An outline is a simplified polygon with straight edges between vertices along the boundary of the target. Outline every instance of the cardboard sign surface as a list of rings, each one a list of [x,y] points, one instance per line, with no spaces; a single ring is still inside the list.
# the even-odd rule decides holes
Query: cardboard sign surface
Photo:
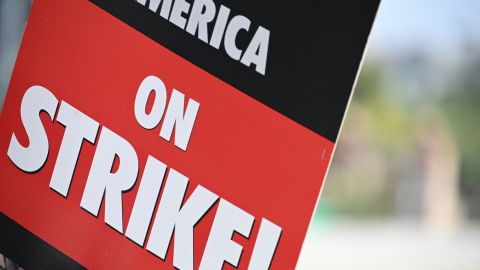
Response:
[[[26,268],[156,269],[294,269],[320,192],[378,3],[378,1],[352,1],[342,4],[337,1],[306,1],[302,4],[249,1],[216,2],[210,1],[168,1],[38,0],[34,2],[0,119],[0,193],[2,252]]]

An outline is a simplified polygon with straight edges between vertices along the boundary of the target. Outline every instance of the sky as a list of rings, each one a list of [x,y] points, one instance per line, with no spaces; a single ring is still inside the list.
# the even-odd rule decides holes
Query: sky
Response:
[[[375,53],[400,53],[406,50],[418,49],[418,48],[447,56],[455,57],[457,51],[462,49],[465,39],[475,40],[480,43],[480,0],[383,0],[380,7],[372,33],[370,44],[370,50]]]

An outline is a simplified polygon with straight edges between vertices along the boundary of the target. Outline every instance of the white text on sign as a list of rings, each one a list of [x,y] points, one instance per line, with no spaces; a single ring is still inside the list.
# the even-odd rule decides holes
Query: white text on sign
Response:
[[[232,240],[232,234],[237,233],[249,238],[255,218],[250,214],[202,186],[196,186],[193,192],[183,204],[189,178],[150,155],[147,159],[128,223],[125,230],[123,222],[122,194],[131,190],[136,184],[139,171],[138,157],[134,147],[127,140],[83,113],[65,101],[60,102],[47,88],[37,85],[29,88],[24,95],[20,109],[21,119],[29,140],[28,146],[23,146],[13,132],[7,153],[12,162],[20,169],[29,173],[40,171],[48,158],[49,148],[49,140],[45,129],[40,118],[40,113],[45,112],[53,122],[56,114],[56,121],[66,127],[50,182],[50,187],[67,199],[72,179],[84,140],[97,145],[80,205],[85,210],[97,217],[103,202],[105,210],[105,223],[132,241],[164,260],[174,237],[173,264],[178,269],[194,269],[194,228],[217,202],[218,206],[202,257],[199,269],[208,270],[222,269],[224,262],[238,267],[243,247]],[[163,120],[159,136],[169,141],[175,130],[174,144],[186,152],[200,104],[190,98],[184,111],[185,94],[173,89],[167,104],[167,91],[161,79],[154,76],[148,76],[140,84],[134,105],[134,113],[139,124],[146,129],[153,129]],[[262,218],[248,269],[268,269],[273,258],[282,231],[280,227],[266,219]],[[147,100],[152,91],[155,91],[155,98],[150,112],[146,113]],[[121,161],[117,170],[112,173],[112,167],[117,157]],[[154,212],[162,185],[163,190],[154,219]],[[150,234],[146,242],[146,238],[151,224]]]

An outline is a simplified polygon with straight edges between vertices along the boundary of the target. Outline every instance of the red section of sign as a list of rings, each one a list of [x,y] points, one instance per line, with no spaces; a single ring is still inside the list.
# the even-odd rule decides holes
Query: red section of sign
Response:
[[[147,157],[151,155],[190,178],[189,193],[199,184],[253,215],[255,220],[250,239],[235,234],[233,239],[244,247],[238,268],[245,269],[248,265],[262,217],[266,218],[283,228],[282,235],[270,269],[294,269],[333,149],[333,143],[310,131],[244,94],[159,45],[87,1],[76,0],[66,1],[35,1],[8,92],[0,122],[0,205],[2,212],[87,268],[122,269],[172,269],[172,244],[165,262],[134,243],[104,223],[103,205],[98,219],[80,208],[80,202],[95,150],[95,145],[84,142],[67,199],[48,187],[65,128],[60,123],[42,117],[50,145],[50,152],[45,166],[35,174],[24,173],[9,160],[7,151],[12,133],[17,134],[21,143],[27,146],[28,140],[20,118],[20,104],[25,91],[33,85],[40,85],[50,90],[59,101],[64,100],[130,142],[135,149],[139,159],[140,173],[134,188],[123,196],[124,228],[128,222]],[[133,109],[137,88],[147,75],[155,75],[165,82],[169,95],[174,87],[200,103],[198,117],[186,152],[159,137],[160,126],[152,130],[145,130],[136,121]],[[195,228],[195,267],[199,265],[215,213],[215,206]]]

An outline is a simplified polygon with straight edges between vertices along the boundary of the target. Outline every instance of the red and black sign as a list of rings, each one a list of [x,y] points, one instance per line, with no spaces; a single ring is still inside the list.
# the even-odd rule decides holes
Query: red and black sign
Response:
[[[322,185],[379,1],[303,1],[292,3],[269,1],[159,0],[39,0],[34,2],[0,119],[0,161],[1,253],[27,268],[160,269],[291,269],[295,267]]]

